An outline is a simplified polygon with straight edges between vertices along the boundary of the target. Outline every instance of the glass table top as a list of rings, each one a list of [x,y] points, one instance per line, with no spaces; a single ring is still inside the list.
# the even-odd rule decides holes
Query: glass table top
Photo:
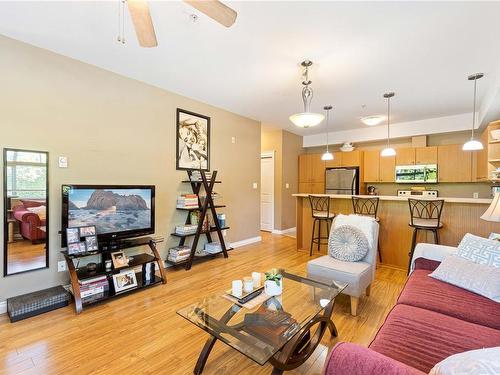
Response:
[[[327,284],[323,282],[294,274],[281,270],[283,287],[283,291],[281,295],[269,298],[264,302],[250,309],[241,306],[224,297],[224,292],[204,298],[192,304],[177,311],[179,315],[261,365],[265,363],[275,354],[293,337],[313,319],[344,290],[347,285],[334,282]]]

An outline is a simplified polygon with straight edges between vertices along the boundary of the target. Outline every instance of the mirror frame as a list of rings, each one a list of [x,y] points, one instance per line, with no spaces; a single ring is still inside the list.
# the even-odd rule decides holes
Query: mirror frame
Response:
[[[4,235],[3,248],[4,262],[3,276],[6,277],[49,268],[49,255],[50,249],[49,245],[50,233],[49,211],[50,207],[49,200],[49,152],[47,151],[32,150],[12,148],[4,148],[3,151],[3,213],[3,223]],[[35,268],[23,271],[12,273],[8,273],[8,216],[7,207],[8,203],[7,190],[7,151],[12,151],[42,153],[46,155],[46,239],[45,243],[46,253],[46,265],[43,267]]]

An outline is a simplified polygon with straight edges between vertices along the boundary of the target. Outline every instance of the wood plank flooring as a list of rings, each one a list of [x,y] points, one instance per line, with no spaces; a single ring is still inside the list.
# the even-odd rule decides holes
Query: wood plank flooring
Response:
[[[46,251],[44,243],[36,244],[32,244],[31,240],[26,240],[17,240],[14,242],[8,243],[7,260],[8,274],[11,274],[45,267],[46,263]]]
[[[0,374],[155,374],[184,375],[191,374],[200,351],[208,335],[195,326],[176,315],[175,311],[202,296],[217,293],[229,286],[232,279],[246,275],[256,270],[267,270],[278,265],[291,270],[304,271],[306,262],[310,259],[308,253],[296,250],[295,238],[277,235],[263,234],[263,242],[231,251],[229,259],[218,258],[214,260],[194,265],[191,271],[167,269],[168,284],[156,287],[89,308],[79,315],[75,315],[73,305],[27,320],[10,324],[6,315],[0,315]],[[394,304],[406,278],[405,271],[380,267],[369,298],[361,298],[358,317],[352,317],[349,312],[349,297],[338,296],[333,317],[339,331],[339,339],[333,339],[327,331],[322,343],[304,365],[286,374],[315,375],[321,374],[328,351],[337,341],[348,341],[368,345]],[[205,368],[204,374],[249,374],[271,374],[271,365],[261,367],[218,341],[215,346]]]

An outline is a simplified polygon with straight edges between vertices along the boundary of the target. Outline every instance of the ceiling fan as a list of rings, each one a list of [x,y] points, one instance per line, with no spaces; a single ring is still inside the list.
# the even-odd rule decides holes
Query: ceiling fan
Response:
[[[149,10],[148,0],[127,0],[128,7],[137,36],[140,46],[145,47],[155,47],[158,45],[154,28]],[[236,19],[238,13],[221,2],[216,0],[183,0],[189,5],[226,27],[232,26]]]

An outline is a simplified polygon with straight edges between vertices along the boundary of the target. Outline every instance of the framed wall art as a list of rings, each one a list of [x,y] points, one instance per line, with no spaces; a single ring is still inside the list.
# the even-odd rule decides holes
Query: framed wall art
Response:
[[[177,108],[176,124],[176,170],[183,170],[200,169],[206,171],[210,170],[210,117],[209,117]]]

